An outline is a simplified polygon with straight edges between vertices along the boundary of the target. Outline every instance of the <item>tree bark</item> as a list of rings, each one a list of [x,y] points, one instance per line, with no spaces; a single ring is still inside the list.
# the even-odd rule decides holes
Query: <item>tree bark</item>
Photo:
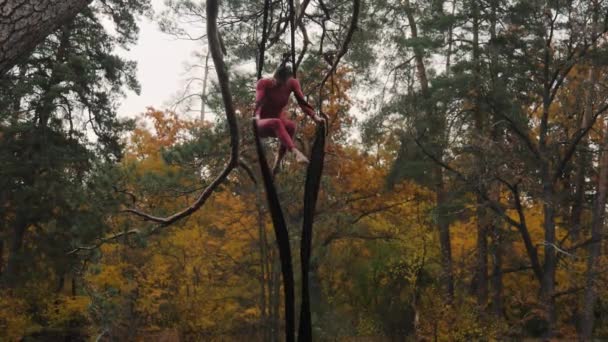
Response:
[[[0,0],[0,77],[10,70],[24,55],[25,57],[35,46],[44,40],[47,36],[88,6],[92,0]]]

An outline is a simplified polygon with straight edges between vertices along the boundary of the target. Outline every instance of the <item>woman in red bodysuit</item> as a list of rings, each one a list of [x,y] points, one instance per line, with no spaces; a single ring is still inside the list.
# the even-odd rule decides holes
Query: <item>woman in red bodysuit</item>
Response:
[[[256,106],[255,113],[257,120],[257,126],[260,137],[277,137],[281,144],[273,170],[276,173],[281,160],[287,151],[294,152],[297,162],[306,163],[309,161],[304,154],[296,148],[293,142],[293,138],[296,128],[295,123],[287,118],[287,114],[283,109],[288,103],[290,94],[293,92],[302,110],[316,122],[321,122],[323,119],[317,115],[312,107],[305,100],[298,80],[292,77],[291,67],[283,65],[276,70],[273,78],[259,80],[256,87]]]

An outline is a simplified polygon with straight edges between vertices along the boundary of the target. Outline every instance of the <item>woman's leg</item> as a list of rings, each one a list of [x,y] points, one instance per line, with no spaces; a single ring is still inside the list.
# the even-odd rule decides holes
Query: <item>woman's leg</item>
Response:
[[[294,122],[286,119],[282,119],[283,124],[292,142],[293,142],[293,138],[295,135],[296,130],[296,126]],[[287,149],[286,149],[285,145],[281,144],[281,146],[279,150],[279,155],[284,155]]]
[[[276,174],[279,170],[280,164],[287,150],[287,148],[282,144],[281,143],[273,168],[273,174]],[[283,124],[289,135],[292,141],[296,131],[296,126],[294,122],[287,119],[282,119]]]
[[[281,147],[287,150],[291,150],[294,148],[294,144],[292,138],[286,127],[284,122],[280,119],[276,118],[270,118],[268,119],[258,119],[257,124],[258,130],[260,137],[277,137],[281,143]],[[295,126],[293,126],[293,132],[295,132]]]
[[[295,134],[295,124],[287,119],[270,118],[268,119],[257,119],[258,130],[260,137],[277,137],[281,143],[281,147],[278,154],[277,159],[273,168],[273,172],[277,173],[279,163],[286,151],[294,152],[297,162],[302,163],[308,163],[308,160],[304,154],[295,148],[292,138],[292,135]],[[291,136],[287,128],[288,126],[291,131]],[[281,148],[285,150],[281,153]]]

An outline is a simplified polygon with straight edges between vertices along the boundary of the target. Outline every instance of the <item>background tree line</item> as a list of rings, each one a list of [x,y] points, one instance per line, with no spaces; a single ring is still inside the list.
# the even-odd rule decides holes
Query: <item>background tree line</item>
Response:
[[[199,84],[201,119],[207,109],[218,115],[216,121],[190,120],[177,110],[148,108],[134,120],[118,120],[115,109],[126,91],[138,91],[134,62],[116,56],[115,48],[136,43],[137,17],[151,12],[148,0],[46,1],[37,8],[26,0],[1,2],[3,33],[18,20],[43,14],[47,20],[31,20],[26,26],[31,42],[13,32],[0,39],[1,52],[18,41],[24,44],[0,56],[3,73],[0,88],[0,326],[6,339],[63,337],[132,340],[168,335],[185,340],[241,339],[282,340],[282,294],[279,262],[249,130],[256,74],[237,67],[253,61],[269,74],[290,46],[290,16],[294,13],[297,74],[310,101],[330,116],[327,158],[315,223],[310,280],[315,340],[368,335],[381,339],[516,339],[532,337],[589,339],[607,337],[605,211],[608,186],[606,59],[608,3],[602,0],[492,0],[362,1],[359,23],[344,61],[324,86],[319,88],[348,30],[353,1],[293,0],[293,11],[289,1],[222,1],[218,20],[242,142],[238,166],[195,213],[168,226],[127,213],[130,208],[163,218],[190,206],[223,169],[230,156],[230,134],[217,84],[211,76]],[[304,169],[287,160],[276,181],[294,247],[298,248],[301,224]],[[207,36],[188,23],[206,24],[205,2],[172,0],[162,15],[161,28],[170,34],[206,44]],[[309,151],[315,127],[298,113],[300,146]],[[267,41],[261,54],[260,44],[265,32]],[[109,17],[115,28],[101,23]]]

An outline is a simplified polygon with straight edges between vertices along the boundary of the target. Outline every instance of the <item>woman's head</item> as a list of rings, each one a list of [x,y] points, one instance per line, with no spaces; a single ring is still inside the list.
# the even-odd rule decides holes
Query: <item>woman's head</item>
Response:
[[[289,78],[293,76],[292,69],[290,65],[283,64],[277,68],[274,74],[274,78],[281,84],[286,83],[289,79]]]

